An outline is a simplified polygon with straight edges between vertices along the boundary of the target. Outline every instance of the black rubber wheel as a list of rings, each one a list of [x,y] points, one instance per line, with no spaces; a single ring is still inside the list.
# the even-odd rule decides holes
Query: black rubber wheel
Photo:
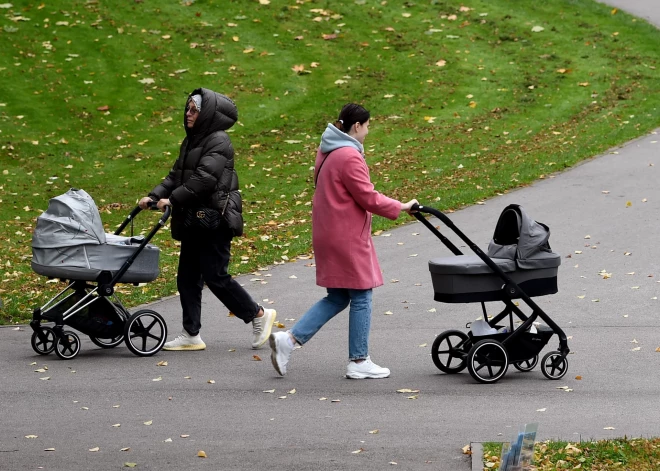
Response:
[[[563,378],[567,372],[568,368],[568,360],[558,351],[551,351],[544,356],[541,362],[541,371],[545,377],[551,380],[557,380]]]
[[[537,366],[539,359],[537,354],[533,358],[513,363],[513,366],[517,369],[522,372],[528,372],[533,370]]]
[[[62,331],[62,337],[58,338],[55,345],[55,352],[58,357],[65,360],[73,359],[80,351],[80,339],[78,335],[71,331]]]
[[[111,339],[99,338],[93,336],[89,336],[90,340],[96,345],[102,348],[113,348],[120,344],[124,341],[124,334],[118,336]]]
[[[125,325],[124,332],[125,342],[130,351],[139,356],[150,356],[160,351],[166,341],[167,333],[167,326],[162,316],[158,313],[152,310],[145,309],[138,311],[131,315]]]
[[[436,367],[445,373],[450,374],[460,373],[467,367],[466,358],[471,346],[468,335],[461,331],[455,330],[448,330],[438,335],[435,339],[432,346],[431,353],[432,359]]]
[[[468,371],[475,380],[481,383],[493,383],[499,380],[506,372],[508,368],[508,355],[505,348],[500,342],[490,339],[483,339],[474,344],[468,353],[467,362]]]
[[[35,352],[41,355],[47,355],[53,352],[55,348],[55,342],[56,338],[55,333],[53,329],[49,327],[40,327],[43,338],[40,337],[38,332],[33,332],[31,339],[31,346]]]

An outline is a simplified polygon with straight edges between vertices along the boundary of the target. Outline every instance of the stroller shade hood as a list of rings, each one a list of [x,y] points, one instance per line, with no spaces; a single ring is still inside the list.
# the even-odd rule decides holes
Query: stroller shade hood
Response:
[[[517,266],[522,269],[537,269],[558,267],[561,262],[560,256],[552,251],[549,244],[550,230],[547,226],[530,218],[521,206],[512,203],[504,209],[497,223],[493,238],[489,244],[487,253],[489,257],[501,258],[515,260]]]
[[[92,197],[83,190],[75,189],[70,189],[67,193],[50,199],[48,209],[37,218],[37,227],[33,234],[32,247],[46,249],[71,247],[86,244],[100,245],[106,243],[106,236],[99,212]]]

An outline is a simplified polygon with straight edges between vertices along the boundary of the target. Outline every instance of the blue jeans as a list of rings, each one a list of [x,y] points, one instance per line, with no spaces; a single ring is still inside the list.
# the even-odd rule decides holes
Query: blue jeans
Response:
[[[297,341],[302,345],[309,341],[326,323],[350,304],[349,317],[349,360],[365,359],[368,355],[368,347],[372,306],[372,289],[362,290],[338,288],[328,288],[326,296],[311,307],[293,327],[290,332]]]

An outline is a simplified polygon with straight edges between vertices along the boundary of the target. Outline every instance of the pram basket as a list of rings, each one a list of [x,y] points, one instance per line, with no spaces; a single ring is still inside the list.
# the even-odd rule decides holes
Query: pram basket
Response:
[[[509,205],[503,210],[486,254],[475,244],[442,212],[430,207],[418,205],[414,216],[444,243],[455,256],[430,259],[429,264],[436,301],[448,303],[466,303],[481,302],[484,320],[467,324],[471,331],[450,330],[437,335],[432,347],[432,358],[436,367],[447,374],[457,373],[467,368],[473,378],[480,383],[494,383],[504,376],[510,363],[519,371],[531,371],[538,363],[538,356],[554,333],[559,337],[559,349],[548,353],[541,360],[541,372],[549,379],[560,379],[566,374],[568,366],[567,356],[569,352],[566,335],[558,325],[533,301],[532,297],[554,294],[558,291],[557,278],[561,258],[549,248],[549,227],[530,219],[520,205]],[[421,213],[428,213],[438,218],[469,246],[475,255],[465,255],[430,222]],[[505,303],[505,309],[490,319],[487,313],[485,302],[498,301]],[[533,311],[527,316],[513,300],[519,299]],[[514,325],[514,314],[518,318],[519,326]],[[507,325],[498,325],[507,318]],[[546,325],[538,324],[539,317]]]
[[[130,351],[139,356],[151,356],[161,349],[167,336],[167,326],[161,315],[155,311],[144,309],[131,314],[122,304],[115,292],[116,283],[140,283],[152,281],[158,277],[159,248],[149,243],[157,231],[164,226],[171,213],[171,208],[167,207],[157,223],[146,236],[133,237],[133,220],[142,209],[135,207],[113,234],[105,234],[98,210],[92,198],[84,190],[72,189],[65,194],[51,199],[48,210],[38,217],[32,241],[33,258],[31,265],[36,273],[67,282],[67,286],[42,306],[34,309],[30,325],[33,331],[31,343],[35,352],[45,356],[53,351],[62,359],[73,359],[80,352],[80,337],[73,331],[63,329],[68,326],[90,337],[91,341],[102,348],[111,348],[125,342]],[[119,235],[131,223],[131,235],[126,237]],[[42,322],[55,324],[51,326],[42,325]]]

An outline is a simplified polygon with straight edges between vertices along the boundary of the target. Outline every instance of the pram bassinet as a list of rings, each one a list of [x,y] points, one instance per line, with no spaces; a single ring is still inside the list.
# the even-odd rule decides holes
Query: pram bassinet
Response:
[[[141,238],[127,237],[105,233],[99,212],[91,196],[83,190],[71,189],[66,193],[51,199],[47,210],[38,217],[32,240],[32,269],[38,274],[54,278],[88,281],[96,281],[102,271],[108,271],[112,276],[121,269],[125,261],[138,250],[142,242]],[[122,283],[136,283],[153,281],[159,275],[159,248],[147,243],[129,268],[118,281]]]
[[[554,294],[558,291],[557,282],[557,275],[561,260],[560,255],[551,251],[548,241],[550,232],[547,226],[530,218],[520,205],[509,205],[503,211],[498,221],[493,238],[489,245],[487,254],[491,261],[526,293],[530,297]],[[505,296],[502,290],[503,280],[483,259],[476,255],[458,255],[453,257],[434,258],[429,261],[429,269],[431,273],[436,301],[451,303],[503,301]],[[519,292],[509,297],[520,298]]]

